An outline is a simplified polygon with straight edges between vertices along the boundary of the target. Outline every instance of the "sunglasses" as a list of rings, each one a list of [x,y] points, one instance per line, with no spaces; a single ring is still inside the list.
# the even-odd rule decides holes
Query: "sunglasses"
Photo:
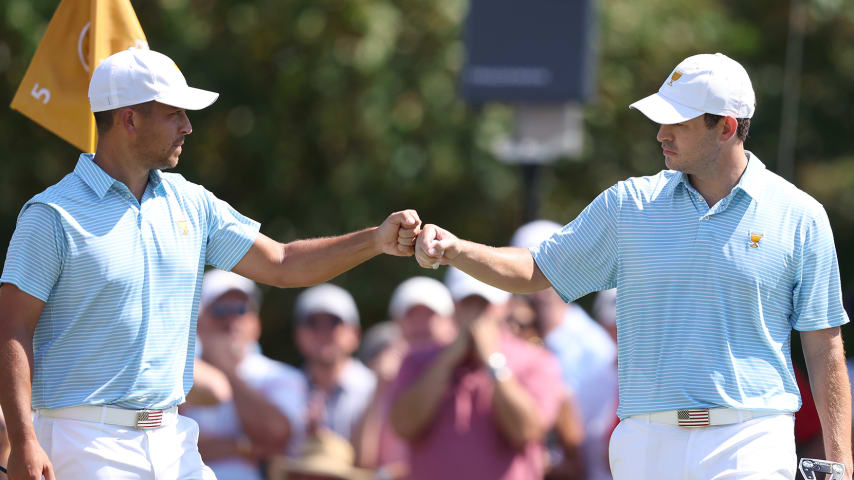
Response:
[[[343,324],[343,320],[338,317],[330,315],[314,316],[310,315],[299,322],[299,326],[304,327],[310,330],[316,330],[327,329],[331,330]]]
[[[252,310],[249,302],[238,302],[231,301],[227,302],[216,302],[210,306],[210,313],[213,317],[222,318],[244,315]]]

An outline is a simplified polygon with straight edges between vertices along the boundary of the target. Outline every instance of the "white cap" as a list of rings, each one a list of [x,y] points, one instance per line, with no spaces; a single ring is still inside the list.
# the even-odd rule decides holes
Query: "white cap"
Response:
[[[665,125],[678,123],[692,119],[706,113],[737,118],[751,118],[755,110],[755,96],[749,76],[745,70],[739,63],[720,53],[691,56],[681,62],[664,82],[658,92],[634,103],[629,106],[639,110],[654,122]]]
[[[144,103],[153,100],[166,105],[191,110],[199,110],[211,105],[218,97],[218,93],[190,87],[175,63],[168,57],[152,50],[132,48],[114,54],[102,61],[95,70],[90,81],[88,95],[92,112],[99,112]]]
[[[401,317],[412,307],[416,305],[422,305],[430,309],[437,314],[448,317],[452,316],[454,312],[453,300],[447,287],[437,280],[423,276],[416,276],[401,283],[392,294],[389,307],[389,313],[393,319]]]
[[[233,290],[243,292],[260,306],[261,295],[256,285],[253,281],[235,273],[216,269],[213,269],[206,272],[203,277],[203,282],[200,297],[200,310],[203,310],[217,299],[226,293]]]
[[[550,220],[536,220],[525,224],[518,228],[514,233],[510,243],[511,246],[525,248],[530,248],[538,245],[552,236],[552,235],[563,227],[559,224]]]
[[[511,295],[510,293],[497,288],[480,281],[458,269],[454,267],[449,267],[445,279],[445,283],[450,291],[454,301],[459,301],[471,295],[477,295],[483,297],[490,303],[496,304],[508,301]]]
[[[338,286],[326,283],[318,285],[305,290],[296,298],[295,313],[295,319],[298,324],[311,314],[322,313],[333,315],[341,319],[344,323],[359,326],[359,314],[354,300],[350,293]]]

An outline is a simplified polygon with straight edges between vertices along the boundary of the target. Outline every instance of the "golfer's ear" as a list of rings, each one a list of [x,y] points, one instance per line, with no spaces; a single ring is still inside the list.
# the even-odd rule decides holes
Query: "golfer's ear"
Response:
[[[122,129],[127,133],[133,135],[137,133],[139,115],[134,109],[127,107],[125,108],[120,108],[115,114],[114,122],[116,126]]]
[[[728,141],[736,134],[738,125],[737,120],[733,117],[729,116],[725,116],[722,120],[723,125],[723,129],[721,133],[721,141]]]

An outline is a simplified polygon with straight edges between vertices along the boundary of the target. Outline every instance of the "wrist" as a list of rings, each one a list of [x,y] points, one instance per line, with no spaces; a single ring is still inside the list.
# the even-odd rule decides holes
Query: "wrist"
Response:
[[[379,255],[384,253],[384,246],[380,228],[378,226],[374,227],[371,227],[366,230],[370,237],[370,251],[374,256]]]

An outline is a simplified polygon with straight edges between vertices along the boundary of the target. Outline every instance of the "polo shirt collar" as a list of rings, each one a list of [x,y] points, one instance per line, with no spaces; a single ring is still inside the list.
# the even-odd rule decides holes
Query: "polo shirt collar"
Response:
[[[117,181],[101,169],[94,161],[95,154],[90,153],[82,153],[79,158],[75,168],[74,173],[86,183],[101,200],[106,193]],[[162,184],[162,172],[158,169],[152,169],[149,173],[149,184],[153,192]]]
[[[74,173],[84,181],[94,192],[101,200],[106,193],[116,181],[116,180],[101,169],[98,165],[94,163],[94,154],[90,153],[82,153],[79,158],[75,168]]]
[[[758,202],[764,189],[764,175],[766,168],[759,158],[750,151],[744,151],[748,158],[748,165],[744,172],[735,189],[741,189],[750,196],[753,200]]]
[[[739,181],[733,189],[733,191],[738,189],[742,190],[747,194],[755,201],[759,201],[764,188],[764,175],[766,168],[759,158],[750,151],[744,151],[748,158],[748,164]],[[672,197],[677,188],[682,184],[687,189],[690,184],[688,175],[682,172],[676,171],[666,184],[663,190],[667,197]]]

